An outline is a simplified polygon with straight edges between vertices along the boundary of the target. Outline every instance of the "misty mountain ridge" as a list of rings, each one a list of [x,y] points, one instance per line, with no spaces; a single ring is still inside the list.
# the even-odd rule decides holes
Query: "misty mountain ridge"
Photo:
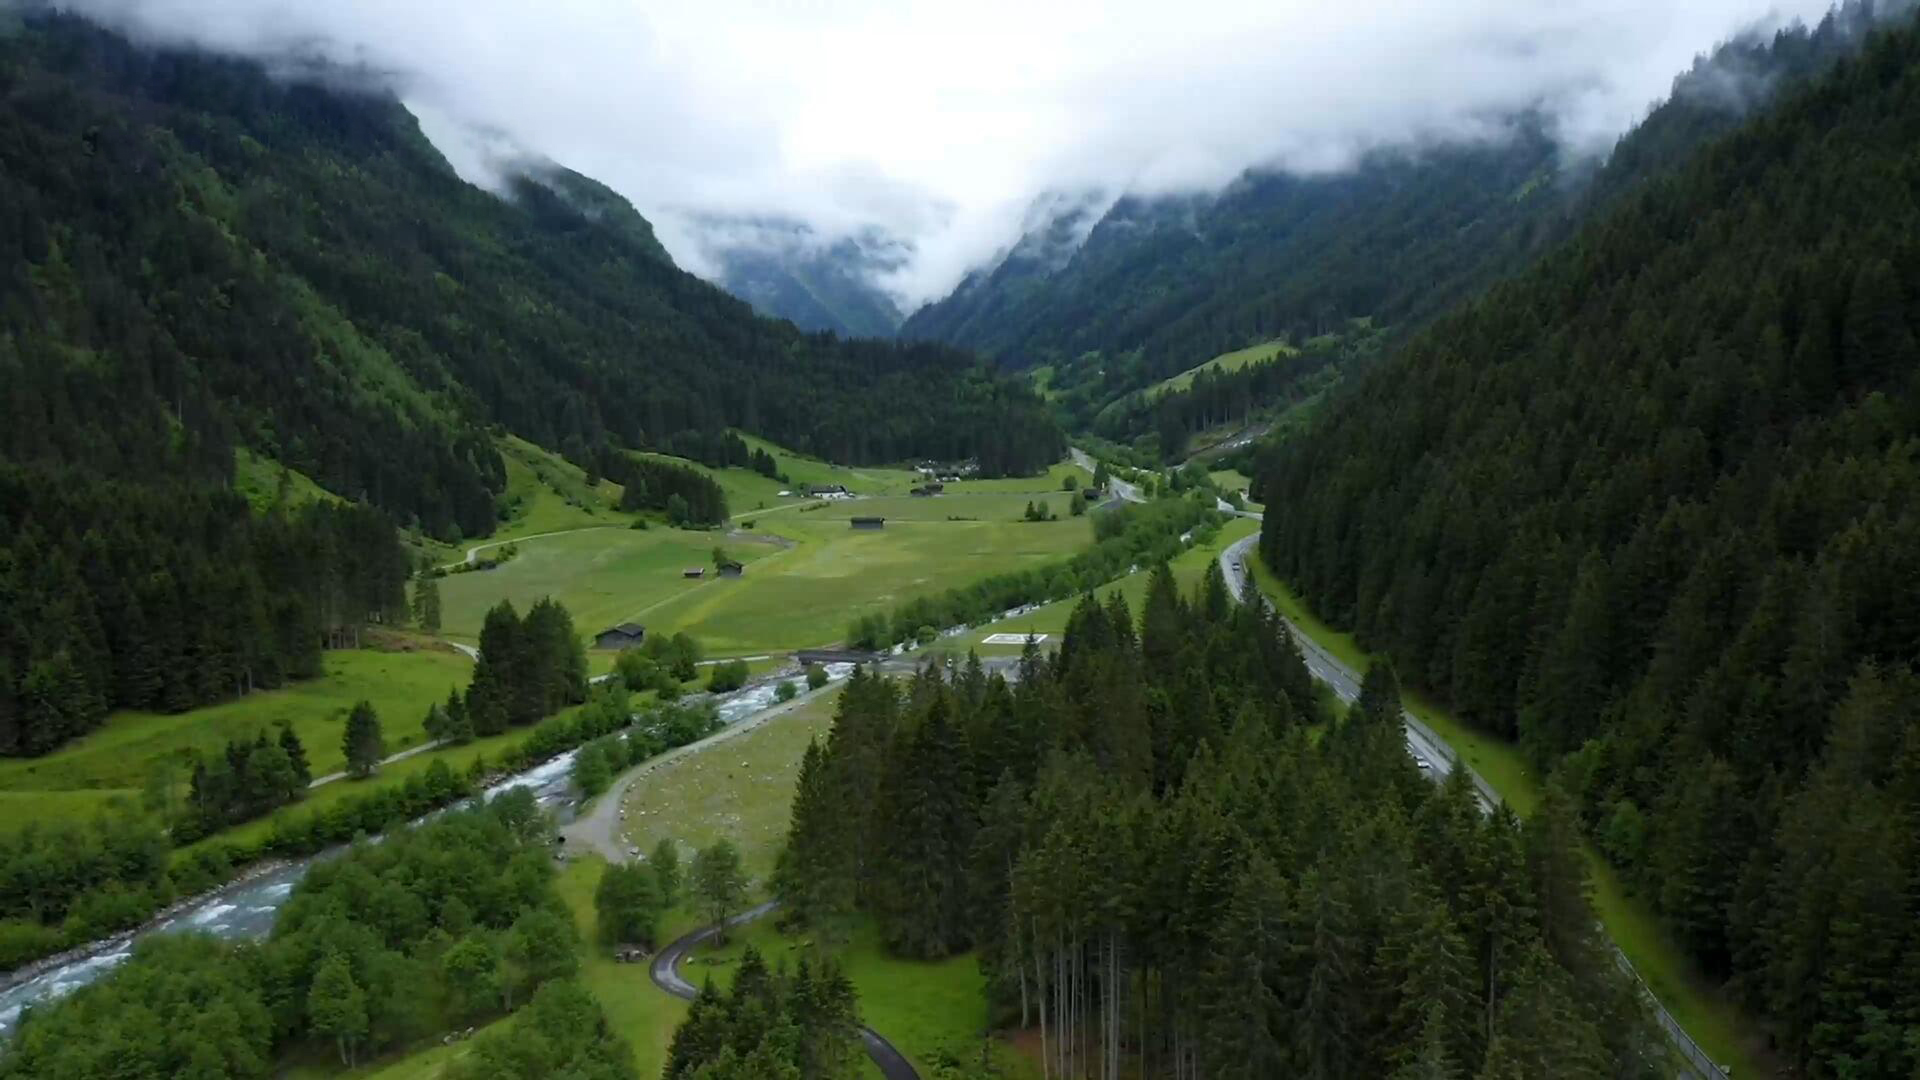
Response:
[[[693,231],[703,248],[702,259],[714,269],[711,280],[769,316],[787,319],[805,331],[829,331],[844,337],[892,337],[906,314],[882,284],[887,276],[903,267],[912,251],[905,242],[874,227],[836,238],[825,238],[804,222],[779,216],[721,217],[709,215],[693,222]]]
[[[1368,350],[1396,339],[1542,254],[1600,208],[1685,161],[1698,147],[1732,129],[1753,108],[1853,51],[1873,26],[1914,9],[1911,0],[1892,4],[1847,3],[1817,24],[1736,39],[1699,58],[1603,161],[1568,154],[1546,115],[1522,111],[1493,126],[1507,138],[1378,148],[1345,172],[1318,174],[1252,169],[1217,194],[1118,198],[1084,231],[1070,218],[1045,215],[994,264],[971,273],[951,294],[912,313],[900,335],[973,347],[1011,369],[1050,368],[1050,391],[1074,428],[1094,428],[1095,417],[1129,416],[1124,425],[1099,429],[1106,437],[1133,443],[1155,427],[1146,405],[1116,412],[1111,405],[1221,354],[1272,340],[1306,342],[1361,322],[1392,331],[1372,338]]]

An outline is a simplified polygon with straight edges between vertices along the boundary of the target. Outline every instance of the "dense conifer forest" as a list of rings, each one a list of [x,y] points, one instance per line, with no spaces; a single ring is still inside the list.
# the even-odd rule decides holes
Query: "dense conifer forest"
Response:
[[[382,89],[272,78],[256,63],[193,52],[144,49],[74,18],[41,13],[11,24],[0,40],[0,410],[0,455],[15,461],[55,461],[138,476],[179,458],[202,478],[226,475],[226,447],[242,444],[441,538],[490,532],[505,472],[488,433],[496,425],[584,463],[601,447],[669,447],[677,437],[740,426],[798,450],[845,462],[979,458],[990,474],[1032,471],[1061,456],[1059,431],[1027,390],[975,367],[966,354],[935,346],[840,340],[755,316],[745,304],[670,265],[644,220],[609,191],[561,169],[529,166],[500,198],[458,179],[398,102]]]
[[[368,507],[313,503],[291,513],[256,514],[239,494],[189,480],[138,482],[103,479],[79,468],[0,466],[0,755],[38,755],[96,727],[114,707],[176,712],[317,673],[323,644],[350,644],[367,622],[394,622],[404,614],[407,559],[385,514]]]
[[[1920,32],[1903,27],[1714,145],[1686,169],[1637,193],[1532,271],[1440,322],[1336,405],[1313,435],[1277,450],[1257,485],[1270,511],[1262,540],[1266,560],[1313,605],[1478,725],[1514,738],[1576,796],[1583,823],[1700,961],[1770,1020],[1786,1058],[1816,1076],[1910,1078],[1920,1063],[1920,659],[1920,172]]]
[[[984,673],[976,660],[949,675],[930,667],[906,684],[858,673],[845,691],[829,739],[806,752],[775,884],[792,920],[831,938],[855,911],[871,914],[894,953],[928,959],[979,950],[995,1024],[1037,1027],[1049,1074],[1238,1077],[1652,1077],[1669,1075],[1663,1042],[1597,928],[1571,806],[1555,800],[1522,826],[1506,809],[1484,814],[1462,772],[1443,787],[1426,781],[1404,750],[1398,692],[1383,664],[1344,723],[1330,720],[1295,645],[1272,615],[1233,603],[1216,568],[1193,598],[1180,598],[1164,565],[1155,570],[1138,624],[1123,602],[1080,604],[1054,657],[1029,647],[1014,683]]]

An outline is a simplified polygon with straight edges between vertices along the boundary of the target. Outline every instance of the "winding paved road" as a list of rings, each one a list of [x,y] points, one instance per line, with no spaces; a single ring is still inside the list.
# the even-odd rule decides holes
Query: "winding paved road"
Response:
[[[669,944],[658,952],[650,965],[650,977],[657,987],[676,997],[691,1001],[698,995],[698,988],[685,978],[680,969],[691,952],[717,934],[719,926],[708,926],[685,935]],[[861,1027],[860,1032],[862,1041],[869,1056],[887,1080],[919,1080],[919,1075],[909,1060],[885,1038],[869,1028]],[[738,926],[759,919],[778,907],[778,901],[769,901],[725,920],[728,927]]]

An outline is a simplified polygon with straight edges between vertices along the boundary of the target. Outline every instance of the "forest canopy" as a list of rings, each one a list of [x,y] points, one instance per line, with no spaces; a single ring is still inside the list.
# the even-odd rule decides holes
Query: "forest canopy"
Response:
[[[1920,704],[1913,669],[1920,637],[1920,208],[1911,149],[1920,138],[1920,34],[1906,27],[1873,39],[1860,55],[1721,141],[1675,177],[1649,186],[1533,270],[1438,324],[1331,409],[1318,430],[1275,451],[1255,494],[1288,510],[1266,519],[1262,554],[1315,607],[1478,725],[1514,738],[1576,794],[1585,823],[1698,959],[1774,1020],[1788,1056],[1815,1074],[1906,1078],[1920,1061],[1920,898],[1907,875],[1920,863]]]

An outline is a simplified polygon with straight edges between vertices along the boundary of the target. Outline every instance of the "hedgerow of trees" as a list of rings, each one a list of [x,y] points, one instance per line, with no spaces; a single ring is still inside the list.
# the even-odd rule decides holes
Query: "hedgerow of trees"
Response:
[[[1715,145],[1676,177],[1648,187],[1530,272],[1436,326],[1331,410],[1314,436],[1283,445],[1257,480],[1268,505],[1262,554],[1317,609],[1477,725],[1513,738],[1576,796],[1583,825],[1697,960],[1770,1021],[1786,1060],[1814,1076],[1909,1077],[1920,1064],[1920,828],[1920,589],[1920,211],[1907,150],[1920,135],[1920,34],[1908,27],[1876,36],[1859,56]]]
[[[949,678],[931,666],[905,684],[859,672],[847,685],[828,739],[806,751],[774,884],[791,917],[824,937],[841,936],[854,912],[873,918],[889,951],[920,960],[978,951],[994,1024],[1037,1029],[1049,1074],[1244,1077],[1659,1077],[1672,1075],[1663,1040],[1597,926],[1575,819],[1565,799],[1549,799],[1524,826],[1505,808],[1484,814],[1461,771],[1440,787],[1425,780],[1406,753],[1397,690],[1382,664],[1343,723],[1325,715],[1297,648],[1273,615],[1232,603],[1216,567],[1192,599],[1180,598],[1164,565],[1154,572],[1138,625],[1123,600],[1080,602],[1055,657],[1028,646],[1015,683],[984,673],[976,657]]]

